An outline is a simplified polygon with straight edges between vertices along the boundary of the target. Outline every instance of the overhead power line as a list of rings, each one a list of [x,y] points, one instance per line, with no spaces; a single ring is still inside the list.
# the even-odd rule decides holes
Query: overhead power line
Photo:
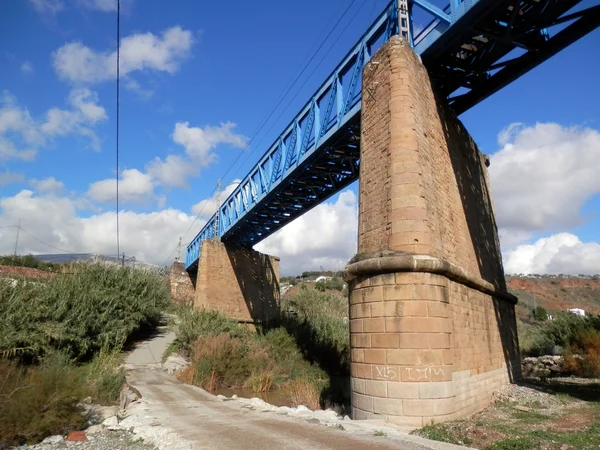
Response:
[[[331,45],[311,72],[309,76],[305,79],[303,83],[286,105],[284,109],[281,113],[278,119],[274,122],[256,145],[253,150],[249,153],[238,171],[243,167],[250,157],[260,146],[260,145],[268,135],[268,134],[273,128],[279,119],[288,109],[314,74],[331,51],[339,41],[339,40],[366,4],[363,4],[355,13]]]
[[[23,227],[19,226],[20,231],[28,235],[35,240],[40,243],[54,249],[67,253],[77,253],[77,252],[60,248],[46,242],[38,238],[23,228]]]
[[[253,134],[246,145],[243,150],[229,167],[221,179],[225,179],[238,162],[254,140],[265,126],[291,91],[293,87],[304,73],[319,52],[354,4],[357,0],[352,0],[321,42],[316,50],[310,50],[299,67],[300,72],[284,90],[278,99],[274,108],[272,108],[270,113]],[[196,216],[193,221],[182,237],[184,239],[193,227],[201,215],[205,207],[208,202],[206,202]],[[278,121],[289,106],[289,102],[274,123]],[[301,90],[312,75],[316,69],[316,67],[311,74],[299,90]],[[213,189],[208,198],[212,198],[217,188]],[[323,57],[316,66],[317,68],[325,58]],[[311,57],[305,62],[308,56]],[[339,36],[334,44],[339,40]],[[298,91],[294,97],[298,96]],[[171,254],[176,251],[175,248]],[[351,20],[352,22],[356,14]]]

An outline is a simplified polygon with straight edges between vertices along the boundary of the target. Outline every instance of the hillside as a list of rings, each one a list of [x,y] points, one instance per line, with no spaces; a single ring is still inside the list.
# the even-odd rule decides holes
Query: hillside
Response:
[[[519,298],[519,312],[533,307],[537,304],[549,311],[559,311],[574,308],[580,308],[592,313],[600,314],[600,278],[560,277],[553,278],[545,277],[524,277],[506,276],[509,291]]]

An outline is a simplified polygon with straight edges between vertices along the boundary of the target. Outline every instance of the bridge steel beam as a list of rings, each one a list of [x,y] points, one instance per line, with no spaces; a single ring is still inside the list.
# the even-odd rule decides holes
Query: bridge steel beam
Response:
[[[493,392],[521,375],[514,305],[517,298],[507,293],[487,174],[486,160],[443,97],[435,95],[426,69],[405,41],[394,36],[378,51],[364,69],[360,160],[358,254],[345,271],[350,293],[351,369],[352,410],[354,419],[385,419],[408,428],[464,417],[489,405]]]

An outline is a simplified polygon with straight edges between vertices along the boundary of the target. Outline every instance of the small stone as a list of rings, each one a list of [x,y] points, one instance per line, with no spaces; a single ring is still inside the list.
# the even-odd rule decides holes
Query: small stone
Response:
[[[118,418],[115,416],[113,416],[106,419],[101,424],[107,427],[110,427],[118,425]]]
[[[298,413],[299,412],[303,412],[310,411],[310,409],[303,405],[298,405],[296,409]]]
[[[55,435],[45,438],[42,442],[42,444],[53,444],[58,443],[64,441],[64,437],[61,435]]]
[[[87,436],[88,435],[100,433],[104,431],[105,430],[105,426],[101,424],[97,425],[90,426],[86,431]]]
[[[82,402],[86,404],[91,404],[92,402],[92,398],[93,397],[89,396],[84,399],[83,400]]]
[[[229,399],[225,396],[220,394],[216,396],[219,401],[226,401]]]
[[[345,421],[351,421],[352,419],[347,415],[345,415],[343,419]]]
[[[306,420],[309,423],[314,424],[318,424],[321,422],[317,419],[315,418],[311,418]]]
[[[239,397],[235,394],[230,398],[233,400],[237,400],[238,398]]]
[[[532,410],[533,409],[524,406],[518,405],[517,404],[514,408],[519,411],[526,412],[531,412]]]

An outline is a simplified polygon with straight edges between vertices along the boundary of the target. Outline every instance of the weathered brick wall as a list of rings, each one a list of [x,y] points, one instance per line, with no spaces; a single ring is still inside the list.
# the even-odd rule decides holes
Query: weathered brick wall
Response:
[[[394,38],[376,54],[365,68],[363,75],[363,93],[360,183],[360,196],[369,199],[360,203],[359,216],[359,253],[371,253],[386,250],[426,254],[441,257],[493,283],[504,283],[497,232],[486,178],[487,173],[483,157],[462,124],[451,111],[444,111],[443,101],[436,101],[427,72],[416,56],[400,38]]]
[[[169,278],[171,289],[171,296],[174,303],[178,305],[189,305],[193,304],[195,293],[195,278],[196,274],[190,274],[186,271],[183,263],[178,262],[174,262],[169,273]]]
[[[393,38],[378,51],[364,70],[361,133],[361,163],[358,249],[362,260],[346,268],[350,289],[352,409],[355,418],[384,417],[405,427],[419,427],[433,420],[437,422],[461,417],[481,409],[490,401],[492,392],[518,375],[518,352],[514,306],[505,290],[504,277],[484,158],[458,119],[436,100],[425,69],[408,45],[399,38]]]
[[[279,311],[279,258],[263,254],[254,250],[235,248],[226,245],[217,239],[203,241],[200,255],[194,304],[195,309],[205,308],[218,311],[241,322],[255,323],[271,317]]]
[[[354,419],[366,419],[381,416],[394,423],[411,428],[466,416],[480,410],[489,404],[493,392],[518,374],[519,361],[514,325],[514,309],[511,304],[453,281],[442,275],[418,272],[401,272],[355,278],[351,284],[350,306],[352,401]]]

